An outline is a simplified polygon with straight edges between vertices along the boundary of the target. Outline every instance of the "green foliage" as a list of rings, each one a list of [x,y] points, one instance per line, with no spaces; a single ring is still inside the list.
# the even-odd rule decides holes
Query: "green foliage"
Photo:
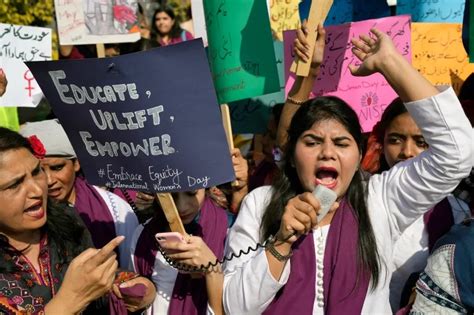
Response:
[[[54,4],[52,0],[0,0],[0,21],[3,23],[7,23],[19,25],[41,26],[43,27],[51,24],[54,16]]]
[[[178,21],[183,22],[189,20],[187,16],[187,10],[190,6],[190,5],[189,1],[185,0],[168,0],[168,5],[172,7],[173,8],[175,13],[178,18]]]

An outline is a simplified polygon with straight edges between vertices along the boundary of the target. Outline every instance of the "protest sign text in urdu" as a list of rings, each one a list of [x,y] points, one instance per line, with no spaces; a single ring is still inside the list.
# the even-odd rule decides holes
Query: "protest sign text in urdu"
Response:
[[[396,94],[380,73],[365,77],[355,77],[349,72],[348,64],[358,65],[359,61],[351,51],[352,45],[350,41],[352,37],[356,37],[362,34],[368,34],[370,29],[374,27],[390,35],[396,47],[407,60],[411,60],[410,21],[409,16],[395,16],[384,18],[350,23],[326,27],[326,43],[323,62],[317,79],[312,91],[314,96],[331,95],[339,97],[351,105],[358,115],[362,127],[365,132],[371,131],[374,124],[380,119],[383,112],[392,100],[396,98]],[[295,80],[294,74],[289,72],[292,59],[292,49],[293,41],[296,35],[294,31],[288,31],[284,33],[285,51],[285,74],[288,79],[285,90],[287,94]]]
[[[32,107],[36,106],[41,99],[42,93],[35,79],[24,62],[51,60],[52,48],[52,44],[51,29],[47,28],[7,24],[0,23],[0,66],[6,74],[9,83],[5,94],[0,99],[0,106],[9,106]]]
[[[209,48],[209,60],[217,94],[220,104],[275,92],[279,90],[278,73],[275,64],[275,57],[268,13],[265,1],[257,1],[247,0],[235,2],[216,0],[204,1],[204,6]]]

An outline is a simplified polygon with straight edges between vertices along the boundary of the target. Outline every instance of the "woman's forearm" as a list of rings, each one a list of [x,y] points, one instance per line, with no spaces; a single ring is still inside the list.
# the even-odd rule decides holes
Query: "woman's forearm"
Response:
[[[402,101],[407,102],[416,101],[430,97],[439,94],[438,90],[411,65],[405,60],[403,56],[397,53],[389,58],[385,58],[380,67],[380,71],[395,91],[400,97]]]
[[[212,310],[213,310],[214,314],[219,315],[224,314],[223,301],[223,289],[224,275],[219,264],[213,271],[207,273],[205,277],[206,279],[206,286],[208,297],[208,303]]]
[[[291,89],[287,95],[294,100],[300,101],[304,101],[308,99],[312,90],[319,71],[319,67],[311,70],[310,74],[306,77],[297,76],[295,81]],[[292,119],[297,110],[299,109],[300,105],[295,104],[287,99],[282,110],[281,116],[277,131],[277,144],[279,148],[283,149],[286,144],[288,139],[287,131],[290,125]]]

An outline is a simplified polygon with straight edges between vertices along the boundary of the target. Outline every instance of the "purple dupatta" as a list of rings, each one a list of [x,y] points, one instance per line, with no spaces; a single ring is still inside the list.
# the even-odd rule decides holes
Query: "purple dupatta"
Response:
[[[77,176],[74,183],[74,187],[76,195],[75,205],[74,206],[90,233],[95,247],[97,248],[101,248],[114,238],[116,237],[116,233],[114,220],[107,205],[97,190],[83,178],[79,176]]]
[[[179,273],[175,283],[168,313],[172,315],[184,314],[189,315],[206,314],[208,301],[205,278],[203,277],[195,279],[188,274]],[[219,260],[223,257],[225,240],[227,234],[228,224],[227,214],[225,210],[215,205],[209,197],[206,198],[201,210],[198,225],[198,231],[194,234],[203,238],[203,240],[216,256]],[[151,279],[153,271],[156,257],[158,250],[158,245],[155,239],[155,234],[160,232],[160,217],[155,217],[144,228],[137,242],[135,254],[135,265],[138,273]]]
[[[358,268],[357,256],[358,228],[358,221],[351,205],[344,199],[333,217],[327,238],[323,264],[324,264],[323,282],[324,294],[324,314],[360,314],[367,294],[370,280],[370,272]],[[293,246],[293,255],[291,259],[290,275],[287,284],[279,291],[269,307],[265,310],[264,314],[312,314],[316,294],[315,290],[316,280],[316,257],[313,234],[302,236]]]

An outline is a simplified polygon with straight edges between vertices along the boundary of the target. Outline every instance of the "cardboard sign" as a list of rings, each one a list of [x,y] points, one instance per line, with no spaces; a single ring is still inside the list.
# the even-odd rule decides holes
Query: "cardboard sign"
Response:
[[[207,37],[207,33],[205,21],[204,11],[203,4],[203,0],[191,0],[191,7],[192,19],[194,30],[194,37],[197,38],[202,38],[205,47],[207,47],[208,43]]]
[[[407,60],[411,60],[410,16],[397,16],[386,18],[356,22],[335,26],[326,27],[326,44],[323,62],[320,73],[313,88],[313,94],[317,96],[324,95],[338,96],[352,106],[357,113],[364,132],[369,132],[380,118],[382,113],[396,95],[381,74],[376,74],[366,77],[355,77],[349,72],[348,64],[359,64],[358,58],[354,56],[351,50],[352,46],[350,41],[352,37],[357,37],[361,34],[368,34],[370,29],[374,27],[389,34],[400,52],[404,55]],[[293,59],[293,42],[296,35],[295,31],[288,31],[284,33],[285,51],[285,74],[287,79],[285,91],[287,95],[295,80],[294,75],[289,73],[289,68]]]
[[[413,65],[421,73],[432,83],[436,85],[452,85],[455,91],[459,92],[461,86],[464,81],[470,74],[474,72],[474,64],[469,64],[469,60],[461,40],[462,25],[456,23],[452,24],[444,23],[412,23],[412,43]]]
[[[6,24],[0,24],[0,67],[5,73],[8,81],[8,85],[5,93],[0,99],[0,106],[36,107],[42,98],[42,92],[35,79],[24,62],[33,61],[40,61],[51,60],[52,48],[52,44],[51,29],[47,28],[36,27]]]
[[[234,173],[205,53],[200,39],[147,51],[110,58],[32,63],[28,64],[35,75],[52,107],[62,124],[77,154],[88,181],[94,184],[143,191],[163,192],[186,191],[204,188],[234,180]]]
[[[60,45],[75,45],[105,43],[111,43],[134,42],[140,39],[140,35],[138,26],[137,13],[138,6],[136,0],[121,0],[119,4],[115,4],[111,1],[95,0],[55,0],[55,7],[58,29]]]
[[[15,131],[19,131],[19,122],[17,108],[15,107],[0,107],[0,125],[1,127],[5,127]]]
[[[274,41],[274,45],[276,58],[276,64],[278,71],[280,86],[280,91],[265,95],[229,103],[230,111],[231,109],[232,129],[234,134],[247,133],[265,133],[272,107],[278,103],[283,103],[285,100],[284,89],[285,85],[284,72],[283,42],[278,41]]]
[[[422,22],[445,23],[462,23],[465,0],[433,0],[429,1],[423,0],[397,0],[397,14],[411,14],[413,22]]]
[[[235,1],[210,0],[204,2],[204,7],[208,37],[209,59],[218,98],[220,104],[275,92],[280,90],[277,70],[275,63],[275,57],[266,4],[264,1],[255,1],[251,0]]]
[[[296,29],[300,26],[300,22],[298,14],[298,7],[300,0],[267,0],[269,9],[271,30],[274,38],[280,41],[283,41],[283,31]]]

